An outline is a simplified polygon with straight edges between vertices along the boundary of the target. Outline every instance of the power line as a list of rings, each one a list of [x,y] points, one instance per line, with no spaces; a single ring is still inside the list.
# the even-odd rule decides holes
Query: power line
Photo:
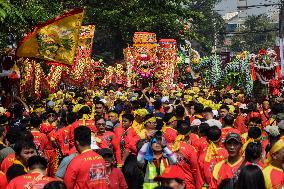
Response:
[[[267,33],[277,31],[279,31],[279,28],[275,28],[277,29],[265,30],[260,30],[256,31],[258,30],[253,31],[249,31],[239,32],[221,32],[218,34],[223,34],[221,35],[227,34],[242,35],[248,34],[251,33]]]
[[[274,3],[270,4],[263,4],[253,5],[241,6],[237,6],[238,9],[244,9],[258,7],[258,8],[263,7],[275,6],[279,6],[282,4],[277,3]]]

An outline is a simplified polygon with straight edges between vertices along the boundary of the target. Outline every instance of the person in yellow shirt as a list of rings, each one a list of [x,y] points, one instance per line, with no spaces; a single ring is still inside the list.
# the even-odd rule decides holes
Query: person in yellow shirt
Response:
[[[284,159],[284,140],[281,139],[275,143],[268,154],[266,163],[266,167],[263,171],[263,173],[265,181],[266,189],[281,189],[284,184],[284,173],[283,169]]]

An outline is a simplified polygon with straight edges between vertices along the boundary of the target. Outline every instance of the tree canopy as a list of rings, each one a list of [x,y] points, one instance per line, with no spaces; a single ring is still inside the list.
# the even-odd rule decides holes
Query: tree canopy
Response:
[[[199,49],[205,53],[211,52],[211,48],[214,43],[214,33],[220,33],[219,31],[223,29],[222,17],[212,10],[219,0],[123,0],[125,1],[117,0],[108,1],[102,0],[62,0],[58,1],[48,0],[0,0],[0,41],[1,39],[0,50],[6,47],[13,41],[17,42],[37,24],[44,22],[73,8],[80,7],[84,7],[86,11],[83,24],[96,24],[96,29],[94,47],[94,54],[106,59],[111,60],[119,59],[123,57],[123,48],[132,43],[132,38],[135,31],[146,31],[155,32],[158,38],[175,38],[180,42],[186,39],[195,40],[199,46]]]
[[[267,16],[268,15],[259,15],[257,16],[249,16],[247,20],[245,21],[243,26],[242,26],[237,30],[237,34],[233,36],[231,49],[235,52],[240,52],[244,50],[247,50],[251,52],[255,52],[256,54],[260,48],[264,48],[265,49],[273,47],[275,43],[275,38],[277,34],[277,26],[274,24],[272,22]]]

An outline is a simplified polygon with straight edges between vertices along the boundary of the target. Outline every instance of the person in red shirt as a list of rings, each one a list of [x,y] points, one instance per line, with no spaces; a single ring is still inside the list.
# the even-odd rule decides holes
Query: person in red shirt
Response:
[[[240,151],[242,146],[242,141],[240,135],[239,135],[235,133],[230,133],[226,138],[225,143],[225,147],[229,154],[228,158],[219,162],[214,166],[213,173],[213,177],[209,185],[210,188],[215,189],[216,189],[219,184],[220,184],[222,180],[235,177],[238,174],[240,167],[244,166],[244,162],[243,164],[244,158],[240,155]]]
[[[39,131],[40,129],[40,133],[41,132],[47,135],[55,128],[56,128],[57,124],[57,113],[55,111],[51,110],[50,110],[46,112],[47,116],[47,121],[41,124]]]
[[[55,179],[50,177],[47,177],[47,166],[48,162],[43,157],[39,156],[33,156],[28,159],[28,165],[29,171],[27,174],[19,176],[12,180],[11,180],[6,189],[43,189],[46,184],[50,182],[55,181]]]
[[[53,130],[49,135],[49,137],[52,142],[55,141],[59,146],[61,150],[63,156],[65,156],[71,154],[70,150],[72,146],[70,143],[71,143],[71,138],[74,138],[70,135],[74,135],[74,133],[71,133],[72,125],[77,119],[77,114],[73,112],[69,112],[67,116],[67,122],[69,125],[65,127]]]
[[[163,134],[165,138],[167,143],[170,144],[172,144],[175,140],[177,136],[177,134],[178,134],[176,130],[177,124],[177,118],[172,114],[165,114],[164,119],[164,121],[166,124],[167,125],[162,128]]]
[[[14,178],[20,175],[24,174],[28,172],[28,167],[27,169],[28,163],[28,159],[33,156],[36,155],[36,149],[35,145],[32,140],[28,139],[26,140],[20,140],[16,142],[14,147],[15,153],[15,157],[16,157],[13,163],[8,169],[6,173],[7,178],[8,182]]]
[[[73,123],[70,131],[72,137],[72,133],[74,132],[74,129],[80,126],[86,126],[90,128],[93,133],[94,133],[98,130],[97,129],[95,125],[95,121],[89,117],[89,114],[91,114],[91,111],[89,107],[87,106],[83,106],[78,112],[78,120]],[[73,140],[73,139],[74,138],[70,139]]]
[[[8,184],[7,179],[5,173],[4,173],[0,171],[0,189],[6,189],[6,187]]]
[[[97,150],[98,154],[102,156],[104,158],[106,165],[106,171],[108,178],[108,188],[111,189],[126,189],[128,188],[124,176],[122,172],[119,168],[115,168],[114,165],[115,165],[115,161],[112,150],[107,148],[103,148],[105,149],[99,149]]]
[[[179,135],[178,135],[176,140],[172,145],[172,150],[176,155],[178,159],[178,161],[177,165],[182,169],[185,174],[185,178],[186,186],[187,189],[197,188],[201,188],[202,184],[203,185],[201,176],[198,165],[197,156],[197,150],[192,146],[192,142],[190,138],[190,128],[185,120],[181,122],[178,122],[177,128]]]
[[[216,164],[217,163],[227,158],[228,156],[228,152],[223,148],[219,146],[220,142],[219,143],[221,136],[221,131],[217,126],[213,126],[211,127],[210,127],[207,133],[208,147],[201,152],[199,158],[199,165],[201,174],[205,184],[204,186],[209,186],[210,183],[212,179],[212,175],[213,169]]]
[[[209,144],[207,138],[207,134],[210,127],[207,123],[201,123],[199,127],[198,128],[198,135],[199,137],[198,141],[193,143],[194,147],[196,148],[198,152],[198,156],[202,153],[207,149]],[[194,144],[195,143],[197,144]]]
[[[105,126],[106,128],[106,123],[105,119],[101,117],[96,120],[97,133],[96,134],[96,141],[99,147],[102,148],[109,148],[114,150],[115,154],[116,161],[119,166],[123,165],[122,164],[120,146],[120,140],[116,138],[115,134],[114,133],[110,131],[106,131]]]
[[[226,138],[226,136],[230,133],[236,133],[240,135],[241,135],[240,131],[234,128],[233,127],[234,121],[234,117],[230,115],[228,115],[223,118],[223,125],[221,138],[220,142],[220,146],[222,147],[224,146],[224,142]]]
[[[74,131],[74,138],[75,146],[77,150],[80,154],[75,157],[70,163],[68,167],[64,176],[64,182],[68,189],[106,189],[108,188],[105,162],[101,156],[100,156],[94,151],[90,148],[91,142],[91,131],[89,127],[79,126]]]
[[[36,146],[37,152],[38,153],[42,156],[45,154],[45,150],[51,150],[51,148],[48,137],[43,133],[40,132],[39,128],[42,122],[42,121],[38,116],[37,114],[33,113],[30,117],[30,126],[31,132],[34,138],[33,141],[34,142]]]
[[[131,152],[133,152],[132,153],[136,151],[136,143],[134,142],[132,142],[134,137],[136,136],[138,142],[139,138],[136,132],[132,126],[134,120],[134,116],[131,114],[124,114],[122,117],[122,125],[125,131],[122,136],[121,140],[120,145],[122,156],[122,161],[124,165],[124,163]]]
[[[260,111],[261,119],[261,124],[263,128],[264,128],[269,125],[272,125],[272,123],[270,123],[271,113],[270,113],[271,111],[269,101],[265,100],[262,103],[262,111]],[[276,122],[275,123],[276,125]]]
[[[5,173],[6,173],[9,167],[12,166],[15,160],[15,153],[11,153],[13,154],[10,154],[2,161],[0,170]]]
[[[186,108],[189,113],[189,117],[190,123],[190,125],[195,118],[194,114],[195,114],[194,106],[194,102],[191,101],[186,104]]]
[[[247,109],[246,105],[241,105],[239,108],[240,112],[236,118],[234,124],[234,128],[235,128],[242,134],[247,132],[247,128],[246,124],[247,120]]]

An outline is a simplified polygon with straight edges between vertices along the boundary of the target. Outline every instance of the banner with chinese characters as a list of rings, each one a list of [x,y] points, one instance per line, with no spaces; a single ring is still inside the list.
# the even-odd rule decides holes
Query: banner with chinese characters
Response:
[[[24,57],[37,58],[55,62],[67,65],[72,65],[74,60],[77,49],[80,31],[84,13],[84,9],[75,9],[71,11],[37,26],[34,29],[34,30],[21,40],[18,46],[16,53],[17,57]]]

